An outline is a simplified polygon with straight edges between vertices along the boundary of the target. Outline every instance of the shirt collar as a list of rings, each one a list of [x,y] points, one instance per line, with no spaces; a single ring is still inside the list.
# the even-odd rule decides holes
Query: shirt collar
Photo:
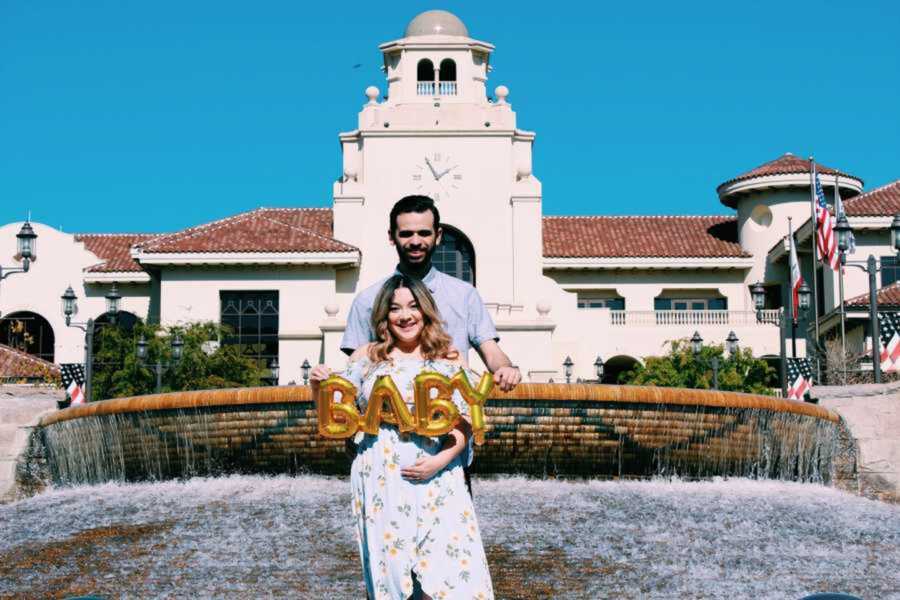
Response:
[[[428,289],[432,294],[436,292],[438,281],[438,270],[432,265],[430,269],[426,275],[422,278],[422,282],[425,284]],[[395,269],[394,274],[398,275],[402,274],[400,270],[399,271],[399,265]]]

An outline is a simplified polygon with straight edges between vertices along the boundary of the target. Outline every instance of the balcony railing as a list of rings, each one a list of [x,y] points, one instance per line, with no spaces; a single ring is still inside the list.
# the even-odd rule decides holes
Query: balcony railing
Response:
[[[445,82],[419,81],[417,84],[417,95],[424,96],[453,96],[457,95],[457,82]]]
[[[721,325],[729,326],[754,325],[758,324],[756,312],[750,311],[706,310],[683,311],[677,310],[640,311],[610,310],[610,324],[614,326],[644,325],[648,326]],[[772,320],[780,311],[775,309],[762,311],[762,315],[765,320]]]

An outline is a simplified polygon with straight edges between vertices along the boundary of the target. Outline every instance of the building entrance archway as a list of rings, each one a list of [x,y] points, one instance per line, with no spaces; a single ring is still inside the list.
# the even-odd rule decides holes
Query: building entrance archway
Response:
[[[52,363],[55,357],[55,335],[53,329],[48,320],[38,313],[27,311],[17,311],[4,316],[0,321],[0,343],[17,349]]]

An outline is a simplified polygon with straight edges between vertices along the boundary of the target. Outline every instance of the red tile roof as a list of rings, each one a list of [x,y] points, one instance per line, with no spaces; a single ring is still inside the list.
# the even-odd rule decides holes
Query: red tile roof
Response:
[[[741,248],[738,242],[736,219],[723,216],[624,216],[620,217],[579,216],[575,217],[543,217],[543,256],[548,257],[569,258],[592,257],[604,258],[621,257],[661,257],[665,258],[686,257],[750,257]]]
[[[193,227],[172,234],[157,236],[139,245],[144,253],[255,253],[259,252],[276,253],[294,253],[357,252],[357,248],[332,238],[332,211],[328,209],[273,209],[262,208]]]
[[[99,257],[103,262],[85,269],[89,272],[141,272],[142,270],[139,264],[132,259],[130,253],[131,246],[157,236],[153,234],[76,234],[75,240],[84,243],[86,249]]]
[[[900,180],[898,180],[845,201],[844,206],[847,216],[892,216],[900,211]]]
[[[900,282],[896,282],[877,290],[877,301],[879,309],[886,308],[900,308]],[[867,292],[858,296],[845,300],[845,305],[849,308],[868,310],[869,306],[869,293]]]
[[[728,185],[735,182],[760,177],[787,174],[810,173],[810,161],[789,153],[782,156],[757,167],[720,184],[716,189],[719,190]],[[856,177],[818,163],[815,166],[818,173],[827,174],[836,174],[842,177],[851,178],[862,181]]]
[[[24,380],[43,379],[49,376],[54,377],[59,376],[59,366],[6,345],[0,343],[0,379],[7,380]]]

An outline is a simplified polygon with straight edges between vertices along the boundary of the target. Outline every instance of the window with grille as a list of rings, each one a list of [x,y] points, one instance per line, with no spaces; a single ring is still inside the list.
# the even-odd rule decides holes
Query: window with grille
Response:
[[[589,294],[585,294],[579,293],[576,306],[580,309],[586,309],[607,308],[611,310],[625,310],[625,302],[624,298],[618,297],[593,297]]]
[[[900,280],[900,264],[899,264],[896,256],[885,256],[880,259],[882,268],[881,273],[881,288]]]
[[[456,277],[475,286],[475,270],[474,249],[466,236],[454,228],[447,226],[443,226],[442,242],[437,246],[432,257],[432,265],[443,273]]]
[[[277,291],[220,291],[220,321],[228,330],[222,341],[223,345],[237,345],[244,356],[256,362],[257,366],[262,369],[268,369],[278,356],[279,306],[279,296]]]

